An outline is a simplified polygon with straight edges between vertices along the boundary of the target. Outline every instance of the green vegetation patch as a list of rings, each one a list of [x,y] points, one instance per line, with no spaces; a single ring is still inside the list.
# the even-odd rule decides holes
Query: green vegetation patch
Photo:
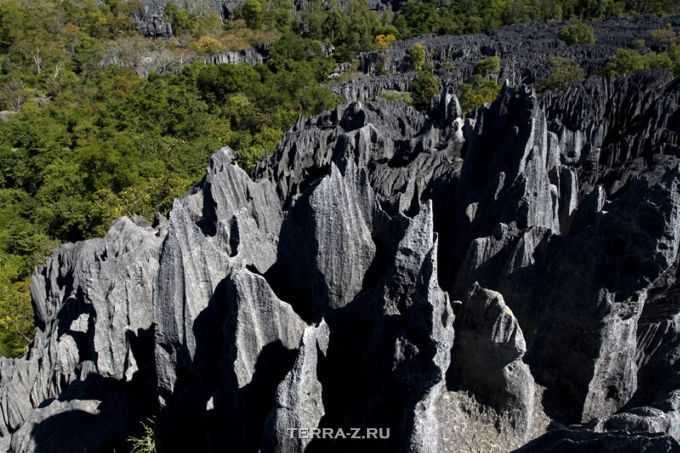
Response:
[[[403,103],[407,105],[413,106],[414,104],[413,98],[409,92],[405,92],[389,90],[383,90],[379,95],[379,97],[385,100],[391,101],[395,101]]]
[[[561,88],[571,84],[583,81],[585,78],[585,71],[575,60],[562,57],[553,56],[549,56],[548,59],[549,70],[548,74],[537,82],[537,88],[542,91],[549,89]]]
[[[467,81],[459,86],[457,93],[463,112],[466,114],[485,104],[493,102],[497,97],[500,91],[501,85],[494,81],[486,78],[476,73]]]
[[[309,35],[301,36],[292,17],[281,13],[281,8],[260,9],[253,4],[244,4],[243,17],[226,24],[208,12],[167,9],[179,36],[169,40],[146,40],[138,36],[129,15],[140,4],[124,0],[46,1],[0,0],[0,110],[10,111],[0,121],[0,325],[0,355],[19,356],[33,335],[33,318],[28,287],[31,273],[59,243],[103,235],[112,221],[122,215],[152,217],[156,211],[167,214],[173,200],[202,178],[210,153],[227,144],[239,152],[237,163],[250,172],[263,154],[271,151],[300,114],[312,115],[333,107],[340,99],[322,84],[339,61],[329,57],[320,41]],[[270,40],[271,61],[257,65],[225,65],[183,64],[163,76],[152,72],[146,79],[137,75],[136,66],[146,51],[167,52],[179,57],[192,50],[208,55],[248,45],[259,39]],[[372,44],[380,20],[370,11],[373,25],[357,36],[349,32],[349,23],[318,28],[315,33],[332,30],[349,54],[365,41]],[[356,3],[351,18],[370,17],[363,3]],[[106,66],[100,63],[115,50],[119,64]],[[244,42],[230,43],[229,36],[247,37]],[[322,12],[326,25],[333,11]]]
[[[674,45],[666,52],[660,52],[658,53],[649,51],[644,53],[631,49],[622,48],[617,50],[610,60],[607,63],[604,69],[604,74],[614,77],[628,77],[659,69],[668,69],[673,71],[676,75],[680,74],[680,45]]]
[[[565,26],[559,31],[558,35],[559,39],[570,45],[581,44],[593,44],[597,41],[593,27],[589,25],[581,23],[574,23]]]

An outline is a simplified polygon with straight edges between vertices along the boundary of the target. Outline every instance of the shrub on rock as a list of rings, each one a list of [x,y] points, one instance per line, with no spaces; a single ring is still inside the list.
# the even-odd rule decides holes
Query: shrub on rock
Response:
[[[583,23],[574,23],[564,26],[559,32],[558,37],[563,41],[569,45],[580,44],[594,44],[596,41],[595,33],[593,27]]]
[[[537,82],[537,88],[541,91],[549,89],[564,87],[570,84],[585,80],[585,73],[583,69],[575,60],[567,58],[555,56],[548,56],[549,73]]]

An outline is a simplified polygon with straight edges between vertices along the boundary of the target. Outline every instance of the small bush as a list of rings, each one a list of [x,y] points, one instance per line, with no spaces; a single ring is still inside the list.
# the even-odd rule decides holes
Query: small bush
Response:
[[[670,24],[665,27],[660,29],[652,30],[648,33],[653,40],[665,45],[669,45],[675,43],[677,39],[677,35]]]
[[[156,446],[154,428],[155,421],[152,419],[148,419],[146,423],[142,422],[141,425],[144,433],[139,437],[129,437],[128,441],[131,445],[131,453],[156,453]]]
[[[413,106],[413,100],[410,93],[406,92],[387,90],[383,90],[379,95],[380,98],[390,101],[395,101],[403,103],[407,105]]]
[[[415,43],[409,50],[409,57],[411,68],[417,71],[422,71],[426,64],[427,55],[427,51],[425,45],[421,43]]]
[[[667,53],[673,65],[673,71],[676,76],[680,76],[680,43],[675,45],[671,46]]]
[[[562,28],[558,34],[559,39],[570,45],[579,44],[594,44],[596,41],[595,33],[593,27],[582,23],[573,23]]]
[[[634,75],[645,70],[645,60],[643,55],[636,51],[628,49],[618,49],[606,65],[605,72],[608,75],[617,77]]]
[[[387,49],[396,41],[396,37],[392,34],[378,34],[375,39],[375,42],[377,49],[383,51]]]
[[[439,81],[433,73],[426,71],[418,71],[418,72],[411,85],[410,94],[415,108],[421,111],[426,111],[430,104],[431,99],[440,93],[440,86]]]
[[[501,59],[497,56],[490,56],[492,57],[483,58],[477,62],[474,69],[474,73],[484,76],[487,76],[491,74],[496,74],[500,73],[501,67]]]
[[[573,83],[583,81],[585,77],[585,73],[583,69],[575,60],[554,56],[548,56],[549,74],[537,82],[537,87],[540,91],[563,87]]]
[[[195,51],[202,54],[217,54],[221,53],[225,51],[225,46],[221,41],[214,37],[205,35],[199,38],[198,40],[191,43],[190,47]]]
[[[500,90],[500,85],[495,82],[477,74],[465,83],[461,84],[458,88],[458,96],[463,112],[467,113],[487,103],[493,102],[496,98]]]
[[[217,13],[213,11],[209,11],[204,14],[200,15],[196,20],[195,35],[214,34],[218,34],[224,30],[224,24],[221,18]]]
[[[605,66],[605,74],[615,77],[628,77],[637,75],[651,70],[660,69],[673,69],[674,65],[671,56],[665,53],[656,53],[652,52],[643,54],[631,49],[618,49],[613,56]]]
[[[441,62],[440,71],[444,72],[448,72],[453,71],[456,67],[455,63],[451,60],[447,60],[442,63]]]

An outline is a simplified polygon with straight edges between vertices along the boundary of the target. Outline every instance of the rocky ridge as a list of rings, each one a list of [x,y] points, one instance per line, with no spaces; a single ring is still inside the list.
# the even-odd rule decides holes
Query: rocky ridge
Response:
[[[185,9],[194,14],[202,14],[208,12],[216,13],[223,19],[233,18],[237,7],[242,4],[244,0],[204,0],[200,1],[194,0],[141,0],[141,7],[133,16],[138,31],[146,37],[168,37],[173,35],[172,23],[164,13],[167,3],[174,3],[176,7]],[[376,11],[383,11],[389,8],[397,9],[403,0],[368,0],[367,4],[370,9]],[[293,0],[292,5],[294,10],[304,9],[307,2],[303,0]],[[349,0],[339,0],[339,6],[345,8],[349,4]],[[329,5],[332,3],[325,0],[324,4]]]
[[[529,86],[506,84],[495,102],[463,118],[452,86],[446,87],[426,115],[394,101],[351,102],[311,119],[301,118],[251,176],[234,164],[235,152],[227,148],[214,153],[204,180],[151,225],[139,219],[119,219],[104,238],[64,245],[34,275],[31,288],[38,330],[25,358],[0,360],[0,449],[10,451],[127,451],[127,437],[142,435],[142,423],[151,417],[159,451],[399,451],[512,450],[528,451],[605,449],[680,451],[678,357],[678,267],[680,243],[679,81],[662,72],[633,79],[612,80],[599,77],[537,98]],[[352,427],[390,429],[388,439],[290,438],[289,429],[335,429]]]
[[[361,53],[359,71],[373,76],[366,78],[362,77],[335,85],[334,90],[349,100],[372,100],[384,90],[408,91],[414,75],[409,56],[409,50],[415,43],[421,43],[427,48],[427,56],[439,77],[449,86],[455,88],[473,74],[475,65],[480,59],[491,56],[498,56],[501,60],[501,71],[497,76],[499,80],[508,80],[514,84],[532,84],[544,77],[549,71],[548,56],[562,57],[576,61],[585,71],[587,75],[596,75],[617,49],[633,47],[634,40],[646,40],[653,50],[659,45],[650,39],[649,32],[669,25],[680,34],[680,16],[665,17],[644,16],[633,18],[612,18],[592,23],[597,39],[595,44],[568,45],[559,39],[558,34],[564,24],[554,23],[543,24],[539,23],[521,24],[501,27],[485,34],[454,36],[427,36],[395,42],[387,51]]]
[[[472,75],[475,65],[480,59],[491,56],[500,56],[502,64],[499,80],[510,80],[513,84],[534,83],[548,73],[547,56],[564,57],[576,61],[590,75],[596,74],[617,49],[631,47],[636,40],[646,41],[652,50],[658,50],[661,44],[650,38],[650,31],[661,29],[669,25],[680,34],[680,16],[661,17],[653,16],[614,17],[592,23],[597,39],[595,44],[568,45],[559,39],[558,34],[564,23],[533,23],[504,26],[483,34],[455,36],[427,36],[397,41],[386,51],[360,53],[357,70],[363,75],[371,75],[332,85],[333,90],[350,100],[373,100],[384,90],[407,91],[414,76],[408,53],[410,48],[417,43],[424,44],[435,71],[447,85],[455,87]],[[135,63],[139,73],[144,76],[153,71],[161,73],[175,70],[185,64],[196,61],[202,61],[208,64],[255,64],[268,61],[268,47],[261,44],[253,49],[199,57],[182,58],[157,52],[150,52]],[[167,37],[172,35],[172,27],[163,14],[166,1],[151,0],[133,16],[141,34],[150,37]],[[204,8],[212,9],[228,19],[239,2],[215,0],[209,5],[205,3]],[[115,52],[110,52],[101,64],[121,64]],[[382,9],[383,2],[368,2],[376,9]],[[333,76],[337,76],[350,68],[345,67]],[[295,6],[303,9],[304,1]]]
[[[177,8],[185,9],[188,13],[200,15],[210,12],[218,14],[221,18],[225,19],[231,17],[236,9],[242,2],[242,0],[209,0],[205,1],[187,0],[182,1],[174,0],[142,0],[140,9],[133,15],[133,19],[137,26],[137,30],[143,35],[147,37],[168,37],[173,35],[172,23],[165,13],[165,8],[168,3],[174,4]]]

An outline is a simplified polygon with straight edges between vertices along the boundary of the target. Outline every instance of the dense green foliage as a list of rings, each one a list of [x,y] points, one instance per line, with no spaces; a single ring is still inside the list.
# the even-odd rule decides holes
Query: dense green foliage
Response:
[[[641,74],[649,71],[665,69],[673,71],[675,75],[680,75],[680,40],[670,24],[663,27],[649,32],[650,41],[652,50],[648,48],[646,40],[636,40],[631,43],[631,48],[622,48],[617,50],[604,67],[602,71],[605,75],[616,77],[629,77]]]
[[[581,23],[574,23],[565,26],[559,31],[558,35],[560,39],[569,45],[580,44],[591,44],[595,43],[596,39],[595,33],[593,27],[589,25]]]
[[[615,54],[607,64],[605,70],[608,75],[619,77],[626,76],[633,76],[653,69],[672,68],[672,63],[667,55],[650,52],[644,54],[634,50],[621,48],[617,50]]]
[[[497,56],[490,56],[492,57],[487,57],[480,60],[475,64],[474,71],[475,74],[479,74],[483,76],[488,76],[500,73],[501,67],[501,59]]]
[[[617,77],[627,77],[634,76],[649,71],[660,69],[668,69],[673,71],[676,75],[680,75],[680,44],[674,44],[665,51],[659,52],[655,52],[644,49],[640,50],[628,49],[623,48],[617,50],[613,57],[609,60],[604,69],[606,75]]]
[[[366,0],[350,0],[346,8],[342,9],[337,2],[331,1],[329,8],[325,8],[321,0],[310,0],[305,3],[305,8],[292,23],[293,30],[305,38],[333,43],[335,49],[334,58],[341,60],[347,60],[356,52],[376,49],[381,40],[376,40],[377,35],[383,35],[384,37],[397,36],[397,29],[388,23],[391,18],[387,15],[383,18],[369,9]]]
[[[496,81],[488,79],[478,74],[471,77],[468,81],[460,85],[458,89],[458,96],[463,112],[467,113],[487,103],[493,102],[496,98],[500,90],[500,86]]]
[[[103,3],[83,1],[26,2],[19,0],[0,0],[0,110],[6,110],[7,121],[0,122],[0,355],[19,355],[32,335],[33,322],[28,293],[28,280],[32,271],[59,242],[78,240],[103,234],[116,216],[140,214],[152,219],[155,211],[167,212],[173,199],[202,177],[210,153],[227,144],[239,151],[239,164],[249,170],[266,151],[271,150],[300,114],[310,115],[332,107],[339,99],[321,84],[337,62],[326,56],[321,43],[289,31],[276,30],[269,63],[254,66],[186,64],[173,73],[140,77],[133,67],[99,65],[109,48],[128,49],[133,44],[147,45],[136,33],[128,15],[136,6],[128,2],[109,0]],[[225,49],[222,32],[212,35],[201,34],[215,26],[213,18],[200,20],[187,12],[169,11],[184,20],[182,27],[194,34],[175,53],[195,49],[207,54]]]
[[[427,111],[430,105],[432,98],[440,94],[440,83],[438,79],[430,70],[424,69],[417,72],[415,77],[411,84],[410,95],[415,108],[421,111]]]
[[[579,82],[585,79],[585,72],[577,62],[572,59],[568,59],[563,57],[550,56],[548,59],[549,70],[548,74],[537,82],[537,89],[542,90],[560,88],[573,83]]]

